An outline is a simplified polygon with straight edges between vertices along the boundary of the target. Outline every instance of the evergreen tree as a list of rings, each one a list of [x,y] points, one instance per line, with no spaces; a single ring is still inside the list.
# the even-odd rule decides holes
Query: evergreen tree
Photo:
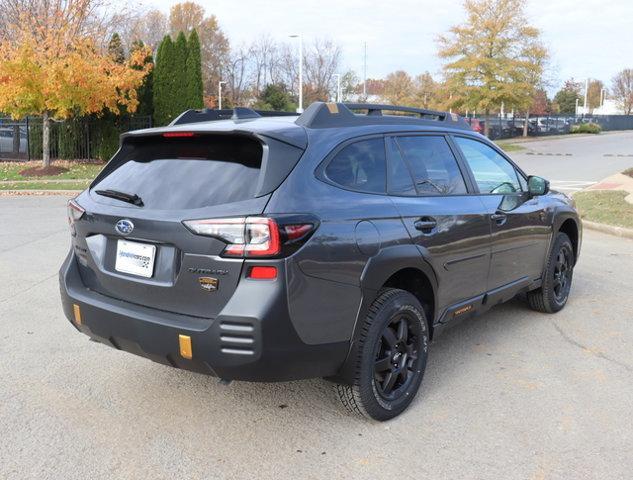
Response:
[[[558,112],[562,114],[575,115],[576,113],[576,100],[580,98],[581,106],[583,96],[582,91],[582,86],[579,82],[575,82],[573,78],[566,81],[562,89],[557,92],[554,98],[554,101],[557,106]]]
[[[176,104],[179,94],[177,82],[175,62],[176,58],[176,49],[171,37],[167,35],[163,40],[158,50],[154,80],[154,116],[156,125],[165,125],[172,121],[176,115],[174,112],[178,107]]]
[[[262,110],[287,111],[292,111],[294,106],[290,95],[284,84],[267,84],[259,97],[255,107]]]
[[[201,54],[199,37],[195,29],[193,29],[188,40],[188,53],[186,61],[187,98],[187,108],[193,108],[198,109],[204,107],[203,96],[203,86],[201,64]]]
[[[186,38],[184,33],[180,31],[177,37],[174,48],[175,52],[173,66],[173,71],[174,91],[176,94],[173,99],[172,108],[173,118],[189,108],[188,81],[186,68],[188,53],[188,47]]]
[[[125,60],[125,54],[121,39],[118,33],[114,32],[112,36],[109,43],[108,48],[108,52],[115,62],[120,63],[118,64],[123,64]]]

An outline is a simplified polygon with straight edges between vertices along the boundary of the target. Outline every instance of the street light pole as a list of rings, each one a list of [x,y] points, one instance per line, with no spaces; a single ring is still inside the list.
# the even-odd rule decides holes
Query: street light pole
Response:
[[[294,34],[289,36],[291,38],[299,38],[299,106],[297,109],[297,113],[303,113],[303,86],[302,73],[303,55],[302,38],[302,34]]]
[[[341,79],[341,75],[337,73],[332,75],[335,76],[337,81],[336,96],[336,101],[337,103],[341,102],[341,85],[340,81]]]
[[[225,82],[227,81],[219,81],[218,84],[218,110],[222,110],[222,85],[227,83]]]

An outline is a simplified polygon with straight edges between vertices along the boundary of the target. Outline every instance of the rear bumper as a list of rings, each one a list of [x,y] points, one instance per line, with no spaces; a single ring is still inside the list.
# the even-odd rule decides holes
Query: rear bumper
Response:
[[[261,381],[283,381],[336,375],[347,354],[350,343],[345,342],[311,345],[303,343],[295,331],[289,318],[285,285],[283,274],[275,281],[242,280],[229,303],[216,318],[210,319],[181,315],[141,306],[111,298],[87,289],[84,285],[78,270],[75,255],[71,252],[62,265],[59,275],[62,304],[66,317],[79,331],[104,344],[171,366],[232,380]],[[187,359],[180,355],[179,335],[191,337],[192,359]],[[75,320],[75,304],[80,312],[80,323]]]

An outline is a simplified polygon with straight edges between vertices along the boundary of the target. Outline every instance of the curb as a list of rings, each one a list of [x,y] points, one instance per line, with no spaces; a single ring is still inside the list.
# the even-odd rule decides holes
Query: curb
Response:
[[[630,239],[633,239],[633,229],[622,227],[608,225],[594,222],[582,219],[582,225],[588,229],[593,230],[612,235]]]
[[[57,196],[70,196],[74,197],[84,190],[29,190],[25,189],[23,190],[0,190],[0,196],[46,196],[50,195]]]

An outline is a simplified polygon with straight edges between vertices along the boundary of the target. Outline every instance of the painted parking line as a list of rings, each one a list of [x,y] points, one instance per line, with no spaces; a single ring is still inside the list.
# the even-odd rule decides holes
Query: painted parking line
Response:
[[[564,180],[550,180],[550,185],[553,189],[557,190],[576,191],[582,190],[591,186],[598,182],[592,181],[586,181]]]

